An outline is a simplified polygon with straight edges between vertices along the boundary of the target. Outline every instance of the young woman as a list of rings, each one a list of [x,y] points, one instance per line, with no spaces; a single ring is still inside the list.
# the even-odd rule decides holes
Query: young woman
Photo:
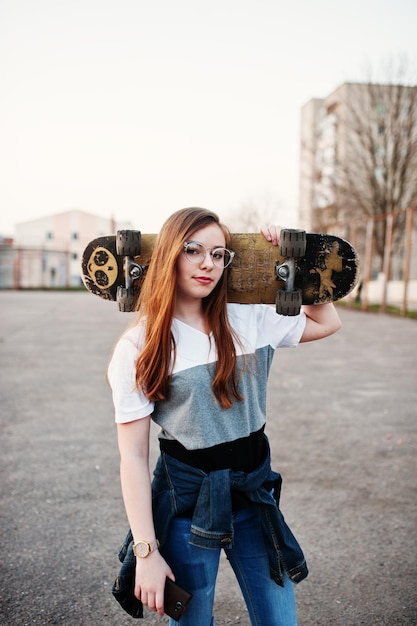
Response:
[[[165,579],[169,577],[194,595],[188,609],[178,623],[184,626],[209,626],[215,623],[212,614],[220,550],[224,549],[242,590],[253,626],[293,626],[297,624],[293,586],[308,574],[303,554],[279,510],[280,475],[271,470],[268,440],[265,435],[267,379],[274,349],[326,337],[339,329],[340,321],[333,304],[308,306],[296,317],[279,316],[271,306],[227,304],[227,268],[233,260],[229,232],[212,211],[193,208],[176,211],[161,228],[139,300],[137,323],[120,338],[107,371],[113,394],[121,460],[121,484],[126,511],[135,543],[136,565],[135,596],[162,617]],[[160,426],[160,453],[152,483],[149,470],[149,438],[151,418]],[[279,243],[279,228],[272,226],[261,228],[265,237],[274,244]]]

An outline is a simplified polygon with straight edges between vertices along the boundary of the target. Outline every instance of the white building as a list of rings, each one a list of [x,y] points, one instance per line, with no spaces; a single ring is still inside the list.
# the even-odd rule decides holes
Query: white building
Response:
[[[125,224],[116,224],[113,219],[105,218],[80,210],[71,210],[16,224],[15,230],[16,234],[14,245],[15,256],[13,274],[13,287],[18,288],[32,288],[75,287],[82,284],[80,272],[81,257],[84,249],[91,240],[97,237],[116,233],[117,229],[128,228],[132,226]]]

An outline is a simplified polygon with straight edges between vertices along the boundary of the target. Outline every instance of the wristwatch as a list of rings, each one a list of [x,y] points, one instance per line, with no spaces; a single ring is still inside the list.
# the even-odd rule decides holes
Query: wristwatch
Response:
[[[159,541],[157,540],[149,542],[144,540],[140,540],[133,544],[133,551],[136,557],[143,558],[147,557],[149,554],[159,548]]]

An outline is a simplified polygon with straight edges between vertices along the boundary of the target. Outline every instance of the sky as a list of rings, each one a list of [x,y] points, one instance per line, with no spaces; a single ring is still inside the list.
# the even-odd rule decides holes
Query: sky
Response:
[[[156,232],[170,213],[185,206],[201,206],[218,212],[224,221],[244,207],[253,206],[284,226],[297,226],[300,108],[312,98],[324,98],[345,81],[361,81],[376,76],[388,59],[398,60],[404,55],[412,65],[417,61],[417,1],[407,0],[213,0],[0,0],[0,235],[14,235],[14,224],[77,208],[131,225],[144,232]]]

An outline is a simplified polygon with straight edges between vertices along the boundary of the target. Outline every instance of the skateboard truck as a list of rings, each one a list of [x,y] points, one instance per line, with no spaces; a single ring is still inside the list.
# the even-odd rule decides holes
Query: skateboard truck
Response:
[[[116,236],[116,253],[124,258],[124,278],[125,286],[118,286],[117,291],[117,301],[119,306],[119,310],[123,312],[130,312],[134,311],[137,298],[139,294],[139,288],[134,286],[135,281],[143,277],[146,270],[146,266],[140,264],[135,261],[135,257],[140,255],[141,251],[141,235],[140,231],[130,230],[119,230]]]
[[[286,262],[280,265],[276,265],[275,269],[276,277],[282,280],[287,283],[287,290],[292,290],[294,287],[295,276],[296,270],[295,259],[289,257]]]
[[[302,230],[290,229],[282,229],[280,235],[280,240],[279,247],[281,256],[285,257],[285,262],[275,266],[275,272],[276,278],[284,282],[286,288],[279,288],[277,292],[276,301],[276,313],[288,316],[295,316],[299,314],[302,302],[302,290],[295,286],[297,272],[299,268],[296,259],[304,257],[306,249],[306,232]]]

